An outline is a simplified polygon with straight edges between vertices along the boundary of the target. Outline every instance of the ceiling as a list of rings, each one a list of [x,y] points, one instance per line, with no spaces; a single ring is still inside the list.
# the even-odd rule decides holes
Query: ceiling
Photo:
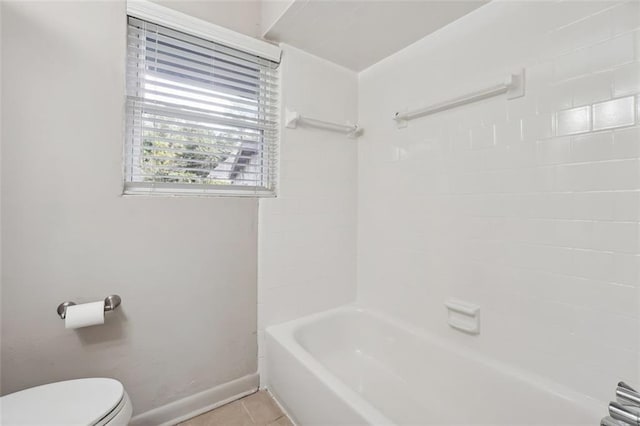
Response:
[[[353,70],[360,71],[461,17],[488,2],[490,0],[451,0],[447,1],[415,0],[411,1],[399,0],[294,0],[284,12],[266,32],[263,36],[269,40],[286,43]]]

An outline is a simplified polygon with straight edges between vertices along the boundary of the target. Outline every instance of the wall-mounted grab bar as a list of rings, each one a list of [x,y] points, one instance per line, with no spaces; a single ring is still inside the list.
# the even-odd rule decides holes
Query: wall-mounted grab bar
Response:
[[[356,124],[346,123],[348,124],[340,124],[308,117],[302,115],[294,111],[287,110],[285,112],[285,127],[295,129],[299,123],[307,125],[337,132],[344,133],[349,137],[354,138],[358,136],[362,133],[363,129]]]
[[[499,95],[505,93],[507,94],[507,99],[513,99],[524,96],[524,70],[521,70],[517,73],[509,74],[504,81],[486,88],[463,95],[438,103],[411,111],[400,112],[396,112],[394,116],[398,128],[402,128],[406,127],[409,120],[443,111],[484,99]]]

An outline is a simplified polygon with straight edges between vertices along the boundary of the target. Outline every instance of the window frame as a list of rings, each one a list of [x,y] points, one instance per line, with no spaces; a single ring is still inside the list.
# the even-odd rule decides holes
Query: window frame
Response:
[[[154,3],[146,0],[127,1],[126,13],[127,17],[127,29],[129,16],[196,37],[248,53],[279,64],[282,51],[278,46],[248,36]],[[278,177],[277,171],[270,176],[272,188],[262,188],[250,186],[185,183],[181,184],[156,182],[131,182],[126,172],[126,168],[130,166],[130,158],[128,153],[124,152],[123,157],[124,162],[123,175],[123,195],[170,196],[220,196],[243,197],[277,197]],[[276,140],[273,154],[277,165],[281,129],[278,123]],[[278,92],[277,110],[280,111],[281,89],[279,84]],[[127,143],[125,134],[124,146],[126,151]],[[265,145],[265,149],[270,148]]]

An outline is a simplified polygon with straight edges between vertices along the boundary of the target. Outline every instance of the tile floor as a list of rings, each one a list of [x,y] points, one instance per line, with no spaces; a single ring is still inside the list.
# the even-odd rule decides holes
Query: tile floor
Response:
[[[257,392],[188,420],[179,424],[179,426],[289,426],[293,426],[293,424],[266,391],[259,391]]]

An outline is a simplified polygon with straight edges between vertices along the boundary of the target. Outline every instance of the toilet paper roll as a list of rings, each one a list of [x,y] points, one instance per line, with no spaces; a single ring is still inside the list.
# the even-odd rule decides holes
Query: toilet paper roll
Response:
[[[65,328],[72,329],[96,325],[104,324],[104,301],[96,302],[68,306],[66,309],[65,324]]]

